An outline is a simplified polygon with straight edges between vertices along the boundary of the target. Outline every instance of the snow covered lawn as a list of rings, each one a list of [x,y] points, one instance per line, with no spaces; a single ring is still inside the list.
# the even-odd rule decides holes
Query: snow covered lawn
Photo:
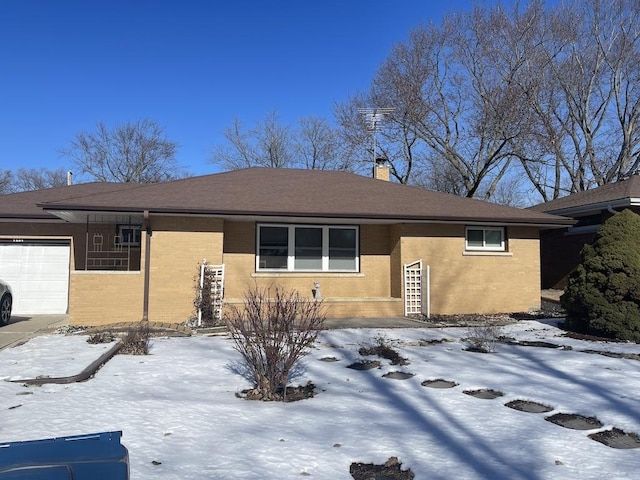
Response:
[[[640,434],[640,361],[579,352],[588,349],[640,354],[640,345],[587,342],[564,338],[552,322],[523,321],[504,329],[504,334],[520,340],[542,340],[573,347],[569,350],[499,344],[496,353],[486,354],[464,351],[467,329],[348,329],[323,332],[315,349],[304,360],[291,384],[315,383],[316,398],[290,403],[269,403],[241,400],[234,394],[250,386],[238,355],[225,337],[154,338],[150,356],[115,356],[87,383],[26,387],[18,383],[0,382],[0,442],[120,430],[130,455],[131,479],[290,479],[304,477],[333,480],[348,479],[351,462],[382,463],[394,455],[420,479],[636,479],[640,466],[640,449],[614,449],[589,439],[587,434],[615,427]],[[0,351],[0,380],[42,375],[56,376],[76,374],[108,347],[86,344],[86,337],[56,335],[37,338],[22,346]],[[397,367],[380,358],[382,368],[359,372],[345,367],[359,359],[358,348],[373,344],[381,335],[411,364]],[[543,419],[555,413],[572,413],[597,417],[605,426],[587,431],[568,430]],[[530,400],[554,407],[550,413],[526,413],[503,406],[511,400]],[[492,400],[473,398],[462,391],[483,388],[499,390],[505,395]],[[459,385],[449,389],[427,388],[421,382],[436,379],[452,380]],[[381,377],[396,370],[415,374],[406,381]],[[320,361],[333,356],[339,361]],[[428,343],[445,338],[452,341]]]

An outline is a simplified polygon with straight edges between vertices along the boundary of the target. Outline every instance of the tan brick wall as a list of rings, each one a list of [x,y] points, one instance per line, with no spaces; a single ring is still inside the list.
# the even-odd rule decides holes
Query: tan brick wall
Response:
[[[141,321],[143,311],[143,272],[88,272],[72,271],[70,277],[69,308],[69,323],[77,325],[101,325],[122,322]]]
[[[402,299],[396,298],[373,298],[369,297],[361,298],[328,298],[324,297],[323,304],[328,318],[356,318],[399,317],[403,316],[403,303]],[[228,312],[231,306],[235,306],[241,308],[243,304],[242,299],[238,298],[225,299],[225,312]]]
[[[190,318],[194,312],[195,283],[198,272],[198,266],[205,258],[208,263],[217,264],[222,263],[223,221],[218,219],[204,218],[151,217],[153,233],[151,239],[149,319],[149,321],[182,322]]]
[[[298,290],[302,295],[311,297],[315,281],[319,282],[322,296],[326,301],[329,316],[335,317],[364,316],[385,316],[402,314],[402,303],[391,298],[391,269],[389,251],[390,237],[388,225],[360,225],[360,273],[255,273],[255,222],[235,222],[227,221],[224,226],[225,232],[224,247],[225,279],[225,299],[232,304],[239,304],[247,290],[255,287],[264,288],[277,285],[285,288]]]
[[[421,259],[425,265],[430,265],[431,275],[431,314],[440,314],[513,312],[524,311],[540,307],[540,266],[538,232],[536,228],[518,227],[507,228],[508,246],[508,255],[464,255],[465,247],[465,225],[404,225],[402,229],[402,264]]]

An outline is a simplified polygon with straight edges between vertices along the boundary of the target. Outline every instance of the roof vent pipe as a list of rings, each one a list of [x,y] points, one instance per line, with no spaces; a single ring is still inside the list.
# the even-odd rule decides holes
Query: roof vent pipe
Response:
[[[73,175],[72,171],[68,171],[67,174],[67,186],[71,186],[72,184],[72,179]]]

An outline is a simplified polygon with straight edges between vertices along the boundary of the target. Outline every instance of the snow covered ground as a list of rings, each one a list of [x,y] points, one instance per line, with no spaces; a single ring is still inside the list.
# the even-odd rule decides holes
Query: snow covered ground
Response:
[[[636,479],[640,468],[640,449],[613,449],[587,438],[589,433],[614,427],[640,434],[640,362],[579,352],[582,348],[640,354],[640,345],[590,342],[567,339],[550,321],[525,321],[506,327],[503,333],[521,340],[542,340],[573,347],[568,350],[498,344],[496,353],[484,354],[464,351],[467,329],[348,329],[323,332],[315,349],[304,359],[291,384],[315,383],[316,398],[290,403],[269,403],[241,400],[234,395],[251,385],[244,376],[241,360],[226,337],[154,338],[150,356],[116,355],[88,382],[25,388],[21,383],[0,382],[0,442],[123,430],[123,443],[129,450],[132,479],[291,479],[303,476],[320,479],[350,479],[349,467],[352,462],[382,463],[394,455],[420,479]],[[77,374],[109,346],[87,344],[85,336],[51,335],[0,352],[0,379]],[[411,363],[399,368],[380,358],[383,368],[357,372],[345,367],[360,358],[358,348],[373,344],[380,335]],[[545,421],[544,417],[558,412],[596,416],[605,426],[591,431],[570,430]],[[537,401],[555,408],[548,414],[524,413],[503,406],[514,399]],[[490,401],[463,394],[463,390],[489,388],[503,392],[505,396]],[[452,389],[426,388],[420,382],[440,378],[460,384]],[[383,373],[401,371],[416,374],[407,380],[383,378]],[[453,340],[429,345],[423,341],[444,338]],[[340,361],[319,361],[331,355]]]

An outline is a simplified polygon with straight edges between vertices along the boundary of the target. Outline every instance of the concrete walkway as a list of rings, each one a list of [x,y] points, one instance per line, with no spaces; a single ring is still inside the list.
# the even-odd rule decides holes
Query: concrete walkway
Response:
[[[8,324],[0,327],[0,350],[26,341],[36,335],[51,332],[60,327],[68,324],[68,315],[33,315],[31,316],[12,316]]]
[[[404,317],[390,317],[386,318],[327,318],[324,323],[325,328],[330,329],[359,328],[414,328],[425,327],[427,323],[416,319],[416,320]]]

